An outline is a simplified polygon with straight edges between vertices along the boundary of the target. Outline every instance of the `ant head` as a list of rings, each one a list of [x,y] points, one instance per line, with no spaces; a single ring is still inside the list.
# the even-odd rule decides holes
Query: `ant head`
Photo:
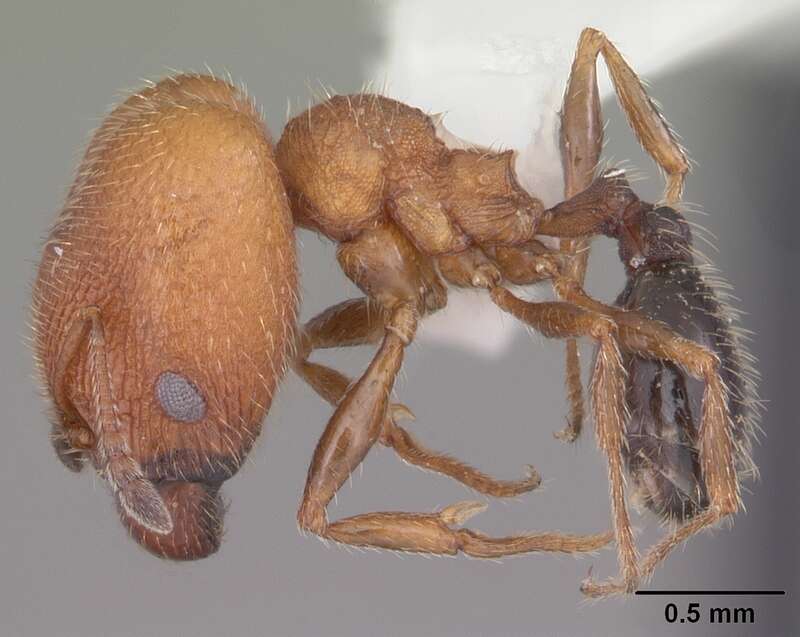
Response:
[[[619,255],[629,273],[637,270],[642,267],[664,262],[692,262],[692,235],[688,224],[683,216],[672,208],[664,206],[654,208],[648,204],[643,204],[634,210],[627,212],[623,223],[619,225],[616,235],[619,243]]]

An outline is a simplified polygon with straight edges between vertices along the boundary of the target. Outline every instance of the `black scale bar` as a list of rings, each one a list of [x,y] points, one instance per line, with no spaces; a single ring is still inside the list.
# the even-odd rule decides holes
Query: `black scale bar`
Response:
[[[787,594],[785,590],[637,590],[634,595],[645,596],[661,596],[688,595],[699,596],[703,595],[734,596],[783,596]]]

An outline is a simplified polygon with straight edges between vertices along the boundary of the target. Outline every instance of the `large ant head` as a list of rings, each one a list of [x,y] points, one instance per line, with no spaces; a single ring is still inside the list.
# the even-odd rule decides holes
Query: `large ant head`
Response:
[[[615,230],[614,236],[618,239],[619,255],[629,273],[634,272],[642,267],[664,262],[692,262],[692,235],[688,224],[683,216],[673,208],[662,206],[654,209],[651,205],[643,203],[626,212],[625,217]]]
[[[257,437],[293,342],[297,290],[292,220],[267,133],[254,106],[237,89],[211,77],[178,76],[131,96],[105,121],[91,143],[64,211],[47,244],[37,280],[37,353],[58,409],[59,429],[65,432],[57,447],[62,458],[73,451],[90,460],[112,488],[123,523],[137,542],[156,555],[177,560],[198,559],[212,554],[221,544],[225,509],[219,496],[221,484],[236,473]]]

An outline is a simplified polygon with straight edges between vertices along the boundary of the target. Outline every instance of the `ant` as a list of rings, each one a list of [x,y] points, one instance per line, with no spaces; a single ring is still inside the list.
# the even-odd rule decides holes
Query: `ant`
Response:
[[[636,75],[601,31],[586,29],[581,33],[561,112],[561,151],[566,184],[564,201],[549,209],[519,185],[511,153],[475,147],[451,149],[438,137],[433,119],[417,109],[380,95],[334,96],[289,121],[275,149],[253,104],[242,92],[211,76],[173,76],[132,96],[107,118],[91,142],[62,213],[46,243],[33,298],[37,359],[55,408],[54,442],[60,457],[74,470],[88,457],[112,487],[123,522],[142,547],[170,559],[200,559],[218,550],[223,528],[219,486],[237,471],[256,438],[282,376],[290,366],[335,409],[314,452],[298,515],[299,529],[346,544],[425,553],[495,557],[528,552],[590,552],[616,541],[621,577],[603,583],[585,581],[582,590],[592,597],[632,591],[679,542],[740,508],[739,475],[749,468],[754,388],[737,335],[724,319],[724,307],[691,259],[691,235],[677,208],[690,163]],[[408,462],[449,476],[488,496],[510,497],[536,489],[541,479],[532,468],[521,480],[499,481],[449,456],[423,448],[398,422],[411,413],[388,397],[420,320],[447,305],[447,285],[485,289],[496,305],[548,337],[566,339],[571,419],[561,438],[574,441],[580,433],[583,412],[576,339],[587,337],[598,343],[590,393],[598,442],[608,459],[614,532],[587,536],[545,532],[497,538],[461,526],[485,505],[465,501],[432,513],[375,512],[329,522],[325,508],[376,442],[392,448]],[[668,175],[664,207],[641,202],[618,169],[596,174],[602,143],[602,124],[595,66],[602,54],[621,103],[641,143]],[[339,303],[299,327],[294,227],[310,228],[338,244],[337,261],[365,296]],[[617,238],[629,281],[615,307],[596,302],[583,291],[590,237],[601,234]],[[624,468],[647,507],[682,524],[640,560],[626,506]],[[377,343],[377,351],[365,372],[355,382],[333,369],[307,360],[316,349]],[[560,300],[534,303],[518,299],[505,285],[550,281]],[[559,238],[559,250],[547,249],[539,236]]]

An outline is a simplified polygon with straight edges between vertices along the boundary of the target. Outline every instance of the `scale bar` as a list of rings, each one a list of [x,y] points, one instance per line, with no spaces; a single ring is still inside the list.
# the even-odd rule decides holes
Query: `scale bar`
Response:
[[[787,594],[785,590],[637,590],[634,595],[643,596],[662,596],[689,595],[698,596],[702,595],[735,596],[783,596]]]

